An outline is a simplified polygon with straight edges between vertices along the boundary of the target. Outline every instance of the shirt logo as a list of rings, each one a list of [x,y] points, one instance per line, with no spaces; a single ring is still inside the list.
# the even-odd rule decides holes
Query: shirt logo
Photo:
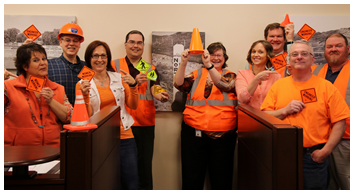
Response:
[[[315,89],[313,88],[309,88],[311,89],[302,90],[300,91],[301,93],[302,102],[306,104],[306,103],[317,102],[317,98]]]
[[[73,33],[78,33],[78,29],[74,28],[72,28],[69,30]]]

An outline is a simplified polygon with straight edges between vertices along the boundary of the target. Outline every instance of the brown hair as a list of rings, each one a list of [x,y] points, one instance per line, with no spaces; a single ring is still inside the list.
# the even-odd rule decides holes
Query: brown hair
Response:
[[[125,42],[126,44],[129,38],[129,35],[132,34],[140,34],[142,37],[144,43],[145,38],[144,40],[144,35],[142,34],[143,33],[137,30],[133,30],[131,31],[127,34],[125,40]]]
[[[45,50],[42,46],[38,44],[33,42],[33,43],[24,44],[17,49],[15,61],[15,66],[19,74],[24,74],[24,76],[26,76],[26,72],[23,67],[24,67],[28,68],[29,66],[32,55],[34,52],[38,52],[44,54],[47,59],[47,55]]]
[[[268,60],[266,64],[267,68],[272,67],[272,64],[270,59],[273,57],[274,57],[273,50],[273,49],[272,45],[268,42],[264,40],[257,40],[259,41],[255,41],[250,48],[247,55],[247,60],[249,64],[252,64],[251,57],[251,53],[253,48],[259,43],[261,43],[264,47],[266,51],[266,54],[268,58]]]
[[[345,36],[341,33],[334,33],[330,35],[325,38],[325,46],[326,48],[326,43],[327,39],[333,36],[338,37],[342,37],[345,41],[347,47],[349,44],[347,37]]]
[[[217,51],[217,50],[222,49],[224,58],[225,58],[224,65],[223,63],[222,68],[226,68],[228,65],[227,66],[226,62],[228,59],[229,58],[226,52],[226,49],[221,42],[216,42],[211,44],[207,47],[207,51],[208,50],[210,54],[212,54]]]
[[[86,49],[85,54],[85,58],[84,56],[86,63],[87,67],[92,68],[91,61],[92,54],[96,47],[97,48],[99,46],[103,46],[105,48],[107,55],[107,71],[110,71],[115,72],[115,71],[112,67],[111,63],[112,57],[110,49],[107,43],[103,42],[104,41],[94,40],[96,41],[91,42]]]
[[[283,36],[286,41],[286,37],[284,27],[280,26],[280,24],[278,23],[270,23],[272,24],[268,24],[265,29],[264,32],[264,37],[267,41],[268,31],[271,30],[281,28],[283,32]]]

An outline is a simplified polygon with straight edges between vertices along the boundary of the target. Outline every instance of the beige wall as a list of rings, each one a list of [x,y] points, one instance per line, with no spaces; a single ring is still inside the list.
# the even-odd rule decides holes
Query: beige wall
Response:
[[[123,44],[125,36],[130,30],[137,29],[143,32],[146,38],[143,58],[147,61],[151,61],[151,43],[152,31],[191,31],[194,27],[206,33],[206,46],[215,41],[221,41],[227,49],[229,57],[229,69],[235,72],[245,67],[246,59],[246,54],[252,42],[263,38],[263,30],[268,23],[277,22],[282,22],[286,13],[290,16],[303,15],[350,15],[350,5],[4,5],[4,14],[15,15],[68,15],[77,17],[77,22],[84,31],[85,40],[81,45],[79,55],[82,59],[87,45],[94,40],[101,40],[107,42],[112,50],[113,58],[118,58],[126,56]],[[180,126],[183,114],[174,112],[157,112],[156,121],[155,150],[153,164],[154,189],[181,189],[180,135]]]

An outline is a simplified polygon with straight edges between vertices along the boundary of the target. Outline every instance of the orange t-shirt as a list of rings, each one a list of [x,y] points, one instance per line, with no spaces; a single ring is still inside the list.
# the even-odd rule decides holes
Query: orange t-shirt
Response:
[[[104,107],[111,106],[115,106],[116,104],[114,96],[111,90],[110,89],[110,85],[109,85],[105,88],[101,87],[97,85],[97,89],[99,93],[101,102],[100,109],[103,109]],[[130,99],[135,98],[131,95],[138,95],[138,86],[132,87],[125,83],[122,83],[125,89],[124,91],[125,95],[125,104],[129,107],[136,106],[133,104],[135,101]],[[134,138],[134,136],[131,129],[125,130],[124,129],[122,125],[122,122],[120,122],[120,139],[125,139]],[[88,114],[91,116],[91,108],[89,102],[89,94],[85,95],[83,95],[85,101]],[[76,85],[76,90],[80,89],[80,83],[79,81]]]
[[[301,112],[289,115],[283,119],[283,120],[292,125],[295,125],[303,128],[303,147],[311,147],[318,144],[326,143],[329,137],[330,132],[333,123],[350,117],[349,108],[337,88],[328,81],[313,75],[308,81],[302,83],[293,81],[292,76],[280,79],[275,82],[270,89],[261,107],[261,110],[277,110],[286,107],[292,100],[307,101],[305,104],[306,106]],[[307,94],[301,95],[304,91],[315,90],[314,94]]]

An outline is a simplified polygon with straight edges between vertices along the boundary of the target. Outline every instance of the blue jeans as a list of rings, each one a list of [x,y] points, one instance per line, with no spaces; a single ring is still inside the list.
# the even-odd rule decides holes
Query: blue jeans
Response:
[[[122,190],[139,190],[140,188],[138,173],[137,151],[136,143],[134,138],[129,138],[131,139],[122,139],[121,142],[121,152],[120,156],[121,162],[121,186]]]
[[[314,161],[313,160],[310,152],[307,152],[303,157],[303,167],[304,171],[303,173],[304,189],[326,190],[328,187],[329,182],[330,178],[329,167],[329,160],[328,156],[327,159],[322,163],[318,163]]]

